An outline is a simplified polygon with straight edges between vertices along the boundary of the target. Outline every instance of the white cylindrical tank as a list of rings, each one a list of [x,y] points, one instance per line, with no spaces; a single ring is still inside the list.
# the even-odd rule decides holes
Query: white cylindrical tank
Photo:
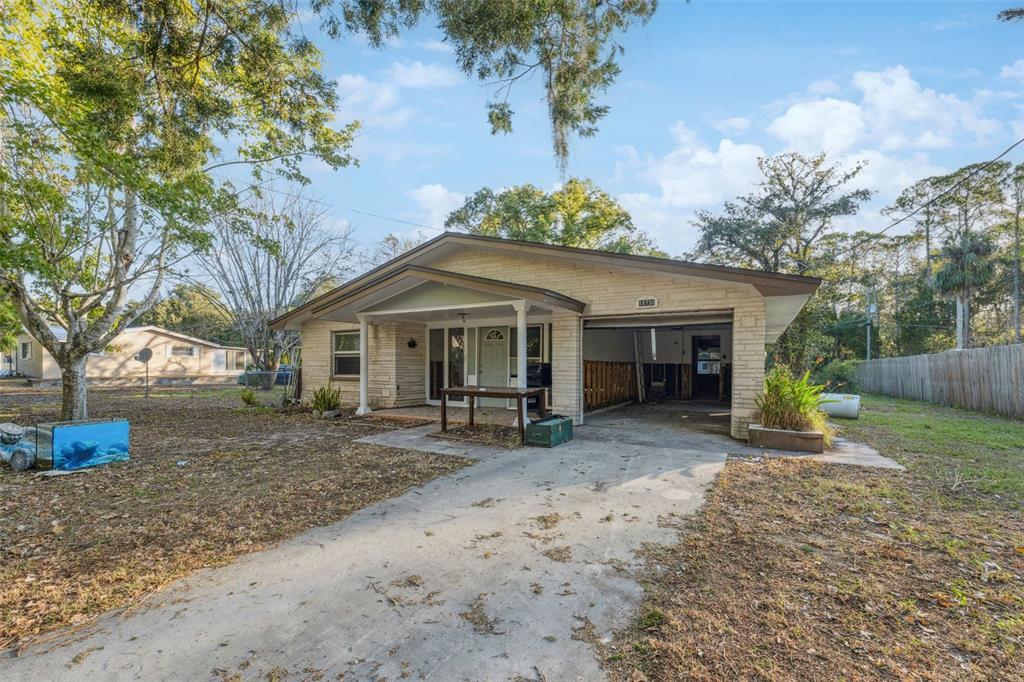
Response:
[[[859,415],[860,399],[860,395],[829,393],[822,393],[822,398],[828,402],[821,405],[820,409],[829,416],[841,418],[853,419],[857,419]]]

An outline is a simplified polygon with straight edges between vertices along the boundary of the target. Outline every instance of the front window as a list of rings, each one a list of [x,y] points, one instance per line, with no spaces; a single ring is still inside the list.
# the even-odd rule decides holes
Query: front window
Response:
[[[462,327],[448,329],[448,387],[461,387],[465,385],[465,336],[463,328]]]
[[[195,347],[190,345],[184,345],[174,344],[171,349],[171,356],[176,357],[193,357],[195,354]]]
[[[227,365],[227,370],[232,371],[244,371],[246,367],[246,351],[227,351],[227,357],[226,361]]]
[[[333,376],[358,377],[360,372],[360,359],[359,354],[360,334],[357,330],[349,332],[333,332]]]
[[[27,360],[32,358],[32,342],[23,342],[21,345],[21,359]]]

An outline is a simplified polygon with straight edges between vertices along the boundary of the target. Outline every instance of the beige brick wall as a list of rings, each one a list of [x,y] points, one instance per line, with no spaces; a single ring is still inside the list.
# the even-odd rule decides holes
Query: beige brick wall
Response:
[[[734,326],[732,355],[733,381],[732,434],[743,439],[756,411],[755,398],[763,386],[765,310],[763,297],[750,285],[676,276],[513,253],[501,254],[481,249],[467,249],[429,264],[435,268],[550,289],[588,303],[584,316],[635,314],[638,297],[658,297],[658,313],[733,310]],[[427,343],[425,326],[405,323],[372,322],[369,335],[370,363],[369,391],[371,407],[412,406],[425,402],[425,355]],[[553,410],[580,420],[582,416],[580,384],[582,340],[580,314],[556,311],[552,318]],[[358,328],[358,325],[317,321],[303,327],[303,369],[304,399],[318,386],[328,383],[341,388],[345,404],[358,404],[358,380],[331,380],[331,331]],[[410,336],[418,341],[415,350],[407,347]]]
[[[431,264],[435,268],[551,289],[588,303],[584,316],[636,314],[636,300],[641,297],[657,297],[659,301],[658,313],[733,309],[735,325],[732,355],[733,384],[732,434],[738,438],[746,438],[747,425],[753,420],[756,409],[754,399],[763,387],[765,310],[763,297],[750,285],[679,276],[542,257],[535,254],[499,253],[482,249],[466,249]],[[580,399],[578,391],[562,389],[557,385],[570,380],[578,389],[581,340],[578,329],[569,323],[570,314],[558,314],[553,331],[553,403],[557,411],[580,418]]]
[[[427,344],[425,325],[382,321],[370,323],[368,336],[369,364],[368,388],[370,408],[383,408],[419,405],[425,403],[425,356]],[[332,332],[358,330],[360,325],[320,320],[304,324],[302,331],[303,400],[307,400],[318,387],[328,385],[341,390],[343,404],[347,406],[359,405],[359,381],[354,378],[340,379],[332,376],[333,368]],[[416,339],[416,348],[408,348],[409,338]]]
[[[552,412],[568,416],[579,422],[582,416],[581,387],[582,317],[574,313],[556,312],[552,317]]]

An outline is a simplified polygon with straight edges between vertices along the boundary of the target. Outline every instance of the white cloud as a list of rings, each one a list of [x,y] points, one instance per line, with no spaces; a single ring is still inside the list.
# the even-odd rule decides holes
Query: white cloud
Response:
[[[1002,78],[1018,80],[1024,80],[1024,59],[1019,59],[1013,63],[1003,66],[1000,72],[1000,77]]]
[[[662,247],[676,253],[693,244],[694,232],[691,222],[697,209],[717,207],[723,201],[751,191],[760,178],[756,159],[766,155],[764,149],[754,144],[740,144],[722,138],[715,147],[710,146],[680,120],[670,128],[675,147],[663,156],[642,155],[632,146],[621,147],[618,151],[624,157],[616,164],[616,177],[624,179],[639,179],[655,186],[658,192],[634,192],[621,194],[616,197],[631,213],[637,225],[651,233]]]
[[[453,52],[453,48],[449,44],[439,40],[434,39],[421,41],[416,43],[416,47],[429,51],[448,54]]]
[[[660,188],[663,201],[674,206],[704,206],[749,190],[751,181],[758,176],[757,158],[765,154],[763,149],[756,145],[735,143],[728,139],[722,139],[717,148],[711,148],[680,120],[670,128],[677,147],[663,157],[646,159],[642,175],[653,182]]]
[[[410,88],[438,88],[454,86],[462,82],[462,76],[456,71],[438,64],[425,64],[419,60],[409,63],[395,62],[389,70],[390,77],[398,86]]]
[[[726,134],[733,133],[741,133],[749,129],[751,125],[750,119],[744,117],[734,116],[717,122],[713,124],[716,129]]]
[[[976,147],[978,143],[993,144],[999,133],[1015,124],[998,121],[985,115],[985,106],[1004,101],[998,92],[978,91],[968,99],[922,86],[902,65],[886,69],[858,72],[843,87],[822,80],[786,100],[769,103],[763,110],[775,116],[764,129],[769,136],[764,146],[737,143],[727,135],[743,125],[733,126],[726,117],[713,124],[724,133],[721,138],[704,139],[680,121],[672,126],[673,145],[664,155],[648,154],[629,145],[618,149],[615,180],[631,190],[617,195],[618,201],[631,212],[637,226],[650,232],[663,248],[674,254],[693,246],[699,234],[691,224],[698,210],[720,211],[722,202],[754,191],[761,178],[756,159],[791,149],[812,155],[827,150],[831,159],[848,166],[866,160],[866,165],[851,187],[872,189],[876,196],[854,216],[836,223],[843,230],[877,230],[888,220],[879,212],[906,187],[920,179],[950,171],[932,159],[933,150]],[[1018,136],[1024,136],[1024,105],[1018,105]]]
[[[852,102],[830,98],[799,103],[790,107],[785,114],[774,119],[766,130],[797,150],[814,153],[824,150],[833,153],[841,153],[847,150],[860,140],[866,127],[860,107]]]
[[[337,79],[338,92],[340,101],[339,114],[342,119],[357,119],[363,122],[364,127],[399,128],[409,121],[415,112],[412,108],[401,105],[400,97],[396,88],[390,84],[373,81],[360,74],[344,74]]]
[[[426,214],[428,224],[437,227],[443,227],[445,220],[450,212],[463,204],[466,198],[464,194],[448,190],[443,184],[436,183],[422,185],[408,194]]]
[[[833,81],[825,79],[826,80],[819,80],[812,83],[808,86],[808,91],[815,94],[822,95],[838,94],[841,90],[840,86]]]
[[[997,134],[1001,128],[1000,122],[982,115],[980,103],[964,100],[952,94],[940,93],[920,85],[905,67],[898,66],[880,71],[860,71],[853,76],[852,82],[860,94],[859,102],[835,98],[812,99],[791,104],[788,109],[769,124],[767,130],[792,148],[807,152],[827,151],[841,153],[860,145],[868,145],[887,150],[906,149],[930,149],[952,146],[961,137],[984,139]]]

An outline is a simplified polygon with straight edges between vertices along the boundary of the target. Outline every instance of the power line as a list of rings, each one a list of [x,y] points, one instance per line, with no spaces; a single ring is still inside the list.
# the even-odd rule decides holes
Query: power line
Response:
[[[436,226],[423,224],[399,218],[339,205],[313,197],[299,195],[279,189],[275,187],[263,186],[258,188],[263,191],[269,191],[274,193],[292,198],[304,200],[338,210],[345,211],[357,214],[411,226],[443,232],[444,228]],[[210,173],[230,181],[234,179],[220,174]],[[277,173],[273,173],[279,177],[285,178]]]
[[[1016,141],[997,156],[981,165],[949,187],[929,199],[913,210],[889,224],[876,233],[864,238],[836,254],[838,256],[853,250],[866,243],[884,234],[894,227],[904,222],[935,202],[939,199],[957,189],[966,182],[993,165],[1017,147],[1024,143],[1024,137]]]

